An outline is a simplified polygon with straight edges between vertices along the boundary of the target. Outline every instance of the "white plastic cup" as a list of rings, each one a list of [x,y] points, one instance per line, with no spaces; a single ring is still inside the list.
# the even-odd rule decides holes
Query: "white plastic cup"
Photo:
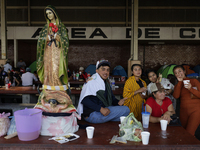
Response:
[[[94,138],[93,137],[94,131],[94,127],[90,126],[88,127],[86,127],[87,138],[90,139]]]
[[[143,94],[142,95],[146,96],[146,91],[145,91],[141,93]]]
[[[121,116],[120,119],[121,125],[123,121],[126,117],[124,116]]]
[[[190,82],[190,80],[183,80],[184,86],[186,89],[187,87]]]
[[[6,89],[8,89],[8,84],[5,84]]]
[[[161,130],[166,131],[168,122],[167,120],[160,120],[161,128]]]
[[[149,142],[150,132],[144,131],[142,133],[141,131],[142,141],[143,145],[148,145]]]
[[[149,123],[150,113],[148,112],[142,112],[142,118],[143,128],[148,128],[149,127]]]

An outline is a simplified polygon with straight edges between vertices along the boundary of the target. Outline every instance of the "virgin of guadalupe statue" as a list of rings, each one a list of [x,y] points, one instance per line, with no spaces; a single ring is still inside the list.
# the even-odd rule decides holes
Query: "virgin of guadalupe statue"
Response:
[[[41,31],[39,37],[37,44],[37,70],[38,76],[40,80],[43,85],[43,90],[40,94],[38,101],[35,107],[43,110],[43,111],[55,113],[62,112],[71,112],[76,111],[75,107],[72,104],[72,102],[66,91],[68,88],[68,75],[67,71],[68,61],[68,53],[69,43],[68,36],[66,28],[60,19],[57,13],[55,8],[50,5],[45,8],[44,12],[45,16],[47,22]]]

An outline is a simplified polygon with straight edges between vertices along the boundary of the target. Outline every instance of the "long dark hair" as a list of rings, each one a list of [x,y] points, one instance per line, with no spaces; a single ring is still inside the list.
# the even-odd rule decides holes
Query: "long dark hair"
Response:
[[[146,74],[149,80],[149,75],[148,77],[149,73],[151,73],[152,72],[156,74],[157,78],[158,77],[155,70],[148,70],[146,73]]]
[[[9,80],[12,84],[13,82],[13,72],[11,70],[8,74]]]
[[[57,18],[55,14],[54,11],[51,10],[52,9],[47,8],[46,10],[45,8],[45,12],[46,18],[50,21],[51,21],[48,17],[46,13],[47,9],[48,11],[49,9],[54,15],[56,21]]]
[[[173,69],[173,73],[174,73],[175,69],[180,68],[184,71],[185,71],[185,69],[182,65],[178,65],[174,67]]]

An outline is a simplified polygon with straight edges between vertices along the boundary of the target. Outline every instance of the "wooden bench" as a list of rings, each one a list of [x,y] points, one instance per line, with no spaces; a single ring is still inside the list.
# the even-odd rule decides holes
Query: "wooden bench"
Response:
[[[21,86],[17,86],[15,87],[11,87],[8,89],[7,89],[4,87],[0,88],[0,92],[1,96],[0,97],[3,95],[20,95],[21,93],[22,97],[22,103],[36,103],[37,101],[38,92],[35,88],[34,90],[33,87],[25,87]]]
[[[38,93],[37,89],[32,89],[34,88],[30,86],[30,87],[17,86],[15,87],[11,87],[8,89],[7,89],[4,87],[0,88],[0,98],[2,98],[6,96],[12,96],[12,98],[19,97],[20,95],[22,99],[22,103],[37,103],[39,93]],[[74,105],[77,106],[79,98],[81,91],[82,90],[77,90],[73,89],[72,91],[71,89],[71,98],[72,100]],[[123,88],[116,88],[113,92],[114,95],[119,99],[120,99],[123,93]]]

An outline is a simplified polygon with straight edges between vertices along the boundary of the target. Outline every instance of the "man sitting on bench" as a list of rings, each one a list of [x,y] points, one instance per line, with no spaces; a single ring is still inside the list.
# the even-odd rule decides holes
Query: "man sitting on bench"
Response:
[[[31,74],[31,69],[30,68],[26,68],[26,73],[22,74],[22,78],[21,76],[22,82],[22,86],[32,86],[33,84],[33,79],[34,81],[38,81],[38,80],[32,72]]]
[[[120,101],[115,98],[111,89],[108,79],[110,72],[110,63],[106,60],[99,60],[101,61],[97,61],[96,68],[96,72],[88,81],[83,87],[81,93],[77,110],[79,114],[83,116],[85,120],[91,123],[102,123],[110,121],[120,121],[120,117],[122,116],[126,116],[128,115],[130,111],[128,107],[126,106],[121,106],[123,105],[126,98],[120,100]]]

